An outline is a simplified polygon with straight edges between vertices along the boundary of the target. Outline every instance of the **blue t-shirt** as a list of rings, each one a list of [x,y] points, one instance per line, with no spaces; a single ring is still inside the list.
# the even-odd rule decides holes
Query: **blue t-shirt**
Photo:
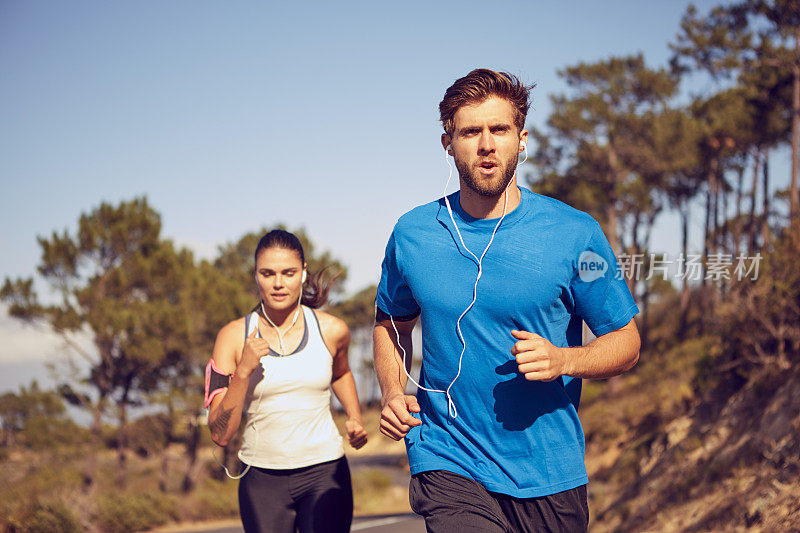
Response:
[[[441,469],[467,476],[492,491],[520,498],[541,497],[588,483],[584,462],[584,434],[577,414],[582,380],[565,376],[550,382],[526,381],[510,351],[516,340],[510,333],[514,329],[537,333],[559,347],[582,345],[582,319],[598,337],[626,325],[639,311],[624,280],[619,275],[615,254],[594,218],[561,202],[521,189],[521,204],[505,216],[482,263],[483,273],[477,287],[477,301],[460,323],[466,344],[460,375],[450,391],[458,412],[455,418],[449,415],[446,394],[418,389],[421,425],[410,430],[405,439],[412,474]],[[421,386],[445,391],[457,374],[462,345],[456,330],[457,319],[471,302],[478,265],[461,244],[444,203],[443,198],[412,210],[399,219],[387,244],[376,301],[381,310],[395,317],[412,315],[421,310],[422,346]],[[480,258],[499,219],[475,219],[461,209],[458,191],[449,196],[455,219],[467,247]]]

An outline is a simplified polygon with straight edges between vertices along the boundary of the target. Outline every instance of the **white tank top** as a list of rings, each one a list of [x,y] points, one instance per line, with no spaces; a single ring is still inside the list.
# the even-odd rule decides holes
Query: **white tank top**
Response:
[[[330,408],[330,387],[332,376],[332,355],[324,343],[316,314],[309,308],[302,306],[305,326],[303,338],[295,351],[287,355],[279,355],[270,348],[270,354],[261,358],[261,369],[257,369],[251,376],[245,403],[246,422],[239,457],[242,462],[258,467],[277,469],[298,468],[337,459],[344,455],[342,439],[332,419]],[[245,318],[247,336],[258,326],[258,315],[253,313]]]

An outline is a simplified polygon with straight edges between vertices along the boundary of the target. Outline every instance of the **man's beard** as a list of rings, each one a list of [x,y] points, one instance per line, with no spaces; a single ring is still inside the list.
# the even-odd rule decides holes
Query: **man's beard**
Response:
[[[482,196],[489,197],[497,197],[503,193],[513,178],[517,167],[517,154],[515,154],[505,162],[505,169],[502,175],[494,176],[490,178],[483,176],[477,168],[471,168],[465,163],[456,160],[455,163],[461,179],[472,190]]]

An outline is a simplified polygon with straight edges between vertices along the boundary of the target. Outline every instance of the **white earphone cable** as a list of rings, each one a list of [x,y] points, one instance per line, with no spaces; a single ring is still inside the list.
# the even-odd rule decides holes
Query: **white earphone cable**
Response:
[[[279,339],[279,343],[281,348],[281,355],[287,355],[283,340],[283,336],[278,327],[278,326],[273,323],[266,312],[263,304],[263,300],[260,301],[261,308],[265,318],[269,323],[276,331]],[[290,325],[284,333],[284,334],[289,332],[295,324],[298,318],[301,309],[302,295],[302,289],[300,295],[298,299],[298,305],[296,310],[292,321]]]
[[[212,449],[212,454],[215,460],[224,470],[227,476],[231,479],[238,480],[245,476],[251,467],[250,463],[245,463],[246,467],[239,475],[232,475],[226,466],[216,458],[215,450]],[[260,436],[254,418],[252,421],[248,420],[255,432],[256,439],[254,449],[257,450]],[[258,329],[258,315],[254,311],[251,315],[249,324],[254,324],[255,329]],[[256,408],[256,414],[260,409],[261,403],[263,399],[263,395],[259,398],[259,402]],[[249,336],[253,327],[249,327],[245,333],[245,337]]]
[[[466,314],[473,306],[477,299],[477,286],[482,274],[482,261],[491,245],[498,229],[507,213],[508,188],[516,180],[510,180],[504,191],[504,204],[503,213],[495,226],[490,238],[489,242],[479,258],[467,247],[455,221],[452,209],[447,196],[447,188],[452,178],[453,168],[447,156],[447,150],[445,150],[445,159],[449,168],[449,174],[444,188],[443,195],[446,207],[462,246],[474,259],[478,267],[478,271],[473,290],[473,298],[469,305],[458,318],[456,324],[457,333],[462,346],[462,350],[459,357],[458,372],[446,390],[430,389],[422,386],[414,380],[407,369],[406,362],[406,352],[400,341],[400,337],[392,316],[390,318],[397,340],[398,345],[402,353],[403,369],[407,376],[417,387],[426,391],[445,393],[448,403],[448,412],[454,419],[458,417],[458,413],[455,403],[452,398],[450,391],[461,373],[463,358],[466,348],[466,343],[460,327],[460,322]],[[525,153],[525,158],[522,163],[527,160],[527,144],[522,143]]]
[[[222,462],[218,460],[213,449],[212,454],[217,463],[223,467],[227,476],[231,479],[237,480],[242,478],[249,470],[251,465],[247,464],[246,468],[238,475],[231,475],[227,467]],[[261,309],[265,317],[275,329],[278,335],[281,348],[282,355],[286,355],[286,351],[284,345],[282,335],[279,329],[270,319],[266,312],[263,303],[261,299]],[[298,307],[295,312],[293,320],[291,324],[284,333],[288,333],[295,324],[298,318],[301,309],[302,295],[302,290],[298,302]],[[260,436],[254,419],[250,422],[255,432],[256,440],[254,450],[258,449],[258,445]],[[252,313],[251,318],[255,324],[255,328],[258,329],[258,317],[257,313]],[[260,409],[261,403],[263,399],[263,395],[261,395],[257,406],[255,412],[256,414]],[[247,331],[245,336],[249,336],[251,332]]]
[[[262,312],[267,320],[277,332],[281,349],[282,355],[287,355],[283,340],[283,337],[277,325],[274,324],[266,313],[262,299],[260,302]],[[249,470],[251,465],[246,463],[246,468],[239,474],[235,476],[231,475],[227,467],[220,461],[217,458],[214,450],[212,450],[212,454],[216,462],[224,469],[226,474],[229,478],[237,480],[242,478]],[[298,299],[298,306],[296,310],[291,324],[284,333],[288,333],[296,323],[302,308],[302,300],[303,292],[301,287],[300,295]],[[253,328],[258,329],[258,322],[259,318],[256,312],[252,312],[250,319],[253,326],[246,331],[245,337],[249,336]],[[256,436],[254,450],[257,450],[260,436],[254,419],[250,422]],[[258,404],[256,407],[255,413],[259,412],[262,400],[264,395],[260,395]],[[306,280],[306,272],[304,269],[301,280],[301,286]]]

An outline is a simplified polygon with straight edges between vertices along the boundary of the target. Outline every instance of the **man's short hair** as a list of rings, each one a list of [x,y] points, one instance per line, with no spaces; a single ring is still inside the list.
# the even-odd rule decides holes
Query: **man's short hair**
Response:
[[[508,100],[512,105],[515,111],[514,124],[520,132],[523,128],[530,104],[529,99],[529,92],[536,84],[526,87],[517,77],[509,73],[483,69],[474,70],[465,76],[455,81],[446,91],[443,100],[439,103],[440,119],[447,135],[453,135],[454,122],[453,118],[458,109],[465,105],[479,104],[491,97],[498,97]]]

